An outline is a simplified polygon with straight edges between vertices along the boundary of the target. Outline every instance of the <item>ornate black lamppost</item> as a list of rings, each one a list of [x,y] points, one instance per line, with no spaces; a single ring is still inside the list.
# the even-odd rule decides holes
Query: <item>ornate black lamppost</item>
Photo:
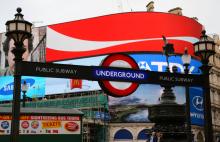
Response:
[[[186,104],[185,110],[186,114],[186,119],[187,127],[186,131],[187,129],[187,140],[188,142],[192,142],[191,126],[191,122],[190,109],[190,103],[189,90],[189,86],[186,86],[185,88]],[[189,74],[189,68],[188,68],[190,64],[191,60],[191,56],[188,53],[188,51],[186,47],[184,54],[182,56],[182,60],[184,68],[184,72],[186,75]]]
[[[17,8],[17,14],[15,14],[15,16],[14,20],[7,21],[6,24],[6,36],[10,39],[14,40],[14,44],[15,46],[12,51],[15,57],[14,59],[15,63],[14,76],[14,90],[13,95],[12,114],[11,133],[11,142],[18,142],[19,131],[20,103],[21,83],[21,76],[19,72],[20,70],[18,67],[18,65],[21,61],[22,63],[22,56],[25,51],[25,49],[23,46],[23,41],[28,38],[31,37],[31,28],[32,24],[30,22],[26,21],[23,19],[23,15],[21,13],[22,9],[21,8]]]
[[[28,86],[26,82],[27,81],[24,81],[21,88],[23,93],[23,97],[22,106],[25,107],[26,95],[27,89],[28,91]]]
[[[212,66],[208,65],[209,61],[209,57],[215,54],[215,44],[213,40],[209,37],[206,35],[206,31],[204,30],[203,30],[199,41],[195,43],[194,44],[194,53],[195,55],[200,57],[201,59],[202,65],[200,68],[203,74],[204,78],[204,83],[203,88],[204,96],[203,94],[204,100],[204,107],[205,125],[205,142],[213,142],[213,138],[212,119],[211,106],[210,95],[210,91],[209,72]]]

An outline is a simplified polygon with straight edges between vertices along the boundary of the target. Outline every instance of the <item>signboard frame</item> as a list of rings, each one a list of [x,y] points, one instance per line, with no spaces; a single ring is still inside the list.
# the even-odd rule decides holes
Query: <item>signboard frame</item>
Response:
[[[52,63],[48,63],[28,62],[22,61],[18,66],[19,70],[18,74],[26,76],[38,76],[45,77],[64,78],[68,78],[83,79],[101,81],[105,80],[112,81],[133,82],[135,82],[141,84],[166,84],[178,86],[202,86],[202,82],[204,77],[203,75],[198,75],[188,74],[188,75],[177,73],[158,72],[152,71],[148,71],[132,69],[127,68],[113,67],[88,66],[70,65],[58,64]],[[147,78],[136,80],[138,79],[124,78],[111,77],[101,76],[94,76],[94,72],[96,72],[96,70],[102,70],[100,69],[107,71],[112,72],[110,71],[123,72],[133,72],[140,73],[146,76],[148,76]]]

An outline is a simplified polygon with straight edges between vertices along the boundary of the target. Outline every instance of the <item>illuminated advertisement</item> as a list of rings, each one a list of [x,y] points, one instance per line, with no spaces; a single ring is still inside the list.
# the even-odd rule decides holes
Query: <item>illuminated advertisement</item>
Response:
[[[191,114],[190,112],[191,118],[191,124],[194,125],[204,126],[204,105],[203,96],[203,92],[201,88],[190,87],[190,110]]]
[[[21,116],[20,119],[20,134],[24,135],[26,134],[30,135],[31,134],[37,135],[35,134],[80,134],[81,130],[81,126],[80,117],[78,116]],[[11,117],[8,115],[0,115],[0,135],[10,135],[11,123]]]
[[[174,44],[175,53],[179,54],[183,54],[185,47],[188,47],[189,53],[192,54],[193,52],[193,47],[192,43],[196,42],[200,36],[202,28],[202,25],[195,20],[182,16],[172,14],[156,12],[130,12],[126,13],[122,13],[103,16],[81,20],[47,26],[47,30],[46,61],[50,62],[87,57],[104,55],[112,53],[117,53],[124,52],[128,53],[139,52],[141,53],[146,52],[162,52],[162,47],[164,43],[162,39],[162,35],[166,36],[166,37],[170,43]],[[149,20],[150,20],[155,22],[149,22]]]
[[[11,52],[14,47],[14,42],[12,39],[10,40],[6,37],[5,33],[1,33],[0,36],[0,76],[12,76],[14,73],[14,60],[13,62],[14,56],[12,52]],[[28,39],[24,40],[23,45],[24,43],[24,47],[26,50],[22,57],[23,59],[23,61],[31,61],[31,55],[32,57],[32,61],[45,61],[40,59],[42,55],[38,52],[41,52],[37,50],[39,50],[38,46],[42,46],[40,45],[42,44],[38,45],[41,40],[45,34],[46,32],[46,27],[40,27],[38,28],[33,28],[32,31],[32,37]],[[44,50],[45,47],[40,47],[42,48],[44,48],[40,50]],[[44,54],[43,56],[45,56]]]
[[[45,78],[39,77],[33,77],[23,76],[21,82],[22,84],[25,80],[28,87],[28,89],[26,93],[27,97],[34,98],[39,97],[43,97],[45,94]],[[14,77],[12,76],[3,76],[5,77],[0,77],[0,101],[11,100],[13,99],[14,80]],[[22,98],[22,92],[21,94],[21,100]]]

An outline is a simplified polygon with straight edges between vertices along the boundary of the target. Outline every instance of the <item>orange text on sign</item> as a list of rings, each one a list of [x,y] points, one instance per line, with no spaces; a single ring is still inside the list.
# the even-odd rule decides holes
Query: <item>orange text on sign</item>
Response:
[[[51,121],[47,122],[42,122],[42,128],[60,128],[61,126],[61,121]]]

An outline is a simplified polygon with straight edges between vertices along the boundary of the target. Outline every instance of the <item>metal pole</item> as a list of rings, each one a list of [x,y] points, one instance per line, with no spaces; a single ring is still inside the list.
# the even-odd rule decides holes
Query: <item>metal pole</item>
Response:
[[[191,122],[190,109],[190,100],[189,87],[188,84],[185,88],[186,102],[186,108],[185,106],[186,116],[187,130],[187,140],[188,142],[192,142],[191,126]],[[183,65],[185,66],[184,72],[186,75],[189,74],[188,64]]]
[[[23,49],[23,44],[22,42],[20,43],[14,43],[15,47],[12,51],[15,57],[14,59],[15,63],[14,81],[13,102],[12,107],[12,114],[11,131],[11,142],[19,142],[19,129],[20,111],[20,101],[21,83],[21,76],[19,72],[18,64],[22,61],[22,56],[25,51],[24,47]]]
[[[104,142],[106,142],[106,125],[105,121],[106,117],[105,119],[105,112],[106,114],[105,109],[105,103],[103,104],[104,106],[104,112],[103,110],[104,114],[104,120],[103,118],[104,122]]]
[[[213,136],[212,119],[211,107],[210,92],[210,87],[209,76],[209,72],[211,68],[212,67],[207,64],[209,63],[203,63],[203,65],[199,68],[202,70],[204,77],[204,78],[203,94],[205,95],[203,95],[204,101],[204,109],[205,125],[205,142],[214,142],[213,140]]]
[[[26,91],[23,91],[23,97],[22,106],[25,107],[26,95]]]
[[[19,126],[20,110],[20,95],[21,87],[20,89],[21,83],[21,76],[19,75],[14,75],[14,92],[13,97],[12,112],[12,116],[11,133],[11,140],[12,142],[16,142],[20,141],[18,140],[19,132]]]

